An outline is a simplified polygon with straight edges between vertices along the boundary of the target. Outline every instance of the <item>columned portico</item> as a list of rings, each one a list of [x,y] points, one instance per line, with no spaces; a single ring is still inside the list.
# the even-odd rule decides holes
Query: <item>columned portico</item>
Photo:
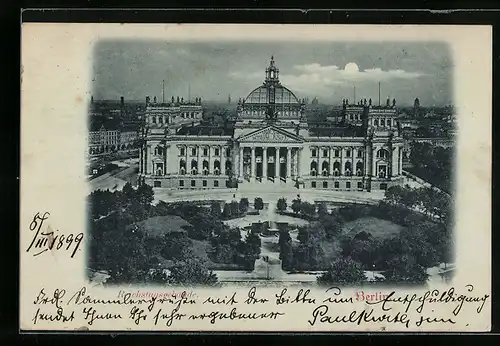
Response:
[[[288,147],[280,145],[268,145],[257,143],[240,143],[238,160],[239,174],[240,180],[246,180],[271,181],[278,182],[281,180],[288,181],[295,178],[299,175],[298,167],[300,166],[299,157],[299,148],[294,146]],[[292,166],[295,170],[295,172],[292,171]]]

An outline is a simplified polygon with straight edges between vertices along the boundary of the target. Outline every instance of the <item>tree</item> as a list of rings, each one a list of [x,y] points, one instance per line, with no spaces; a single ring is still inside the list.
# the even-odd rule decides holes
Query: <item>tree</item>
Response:
[[[258,197],[257,196],[254,200],[254,209],[258,211],[263,210],[264,206],[264,204],[262,198]]]
[[[167,278],[167,283],[178,285],[204,285],[211,286],[217,283],[217,276],[212,271],[208,269],[204,261],[198,257],[193,256],[176,262],[174,266],[170,268],[170,272]]]
[[[151,186],[146,184],[142,184],[137,188],[135,196],[136,198],[142,206],[149,207],[153,201],[154,199],[154,194],[153,190]]]
[[[210,210],[210,214],[214,219],[219,220],[222,214],[221,211],[221,207],[219,203],[215,201],[211,203]]]
[[[323,218],[328,215],[328,209],[325,203],[323,202],[318,205],[318,210],[317,212],[320,218]]]
[[[307,217],[312,218],[316,215],[316,207],[314,204],[307,202],[302,202],[301,205],[301,214]]]
[[[277,206],[276,207],[279,212],[285,212],[287,208],[287,201],[286,199],[282,197],[283,198],[279,198],[277,202]]]
[[[317,280],[319,285],[358,285],[362,283],[366,279],[363,271],[360,264],[356,262],[350,258],[336,258],[330,265],[327,271],[320,276]]]
[[[230,218],[232,216],[232,212],[229,204],[227,203],[224,204],[223,213],[223,217],[226,218]]]
[[[239,202],[239,211],[241,214],[245,214],[248,210],[249,206],[249,202],[247,198],[241,198]]]
[[[422,284],[426,282],[428,277],[425,267],[424,267],[416,263],[414,258],[410,256],[406,255],[402,255],[394,258],[389,264],[391,268],[384,272],[385,282],[389,283],[406,284]]]
[[[260,254],[261,250],[261,240],[260,238],[257,234],[250,232],[246,235],[245,242],[247,244],[250,251],[250,254],[255,256],[257,259]]]
[[[228,244],[220,244],[216,246],[215,251],[215,261],[218,263],[225,263],[227,264],[234,263],[235,249]]]
[[[239,215],[240,215],[240,211],[239,204],[237,201],[232,201],[230,204],[231,216],[236,217]]]
[[[110,276],[109,283],[138,283],[145,282],[147,274],[149,270],[149,262],[146,252],[144,232],[140,227],[134,224],[133,226],[123,229],[118,229],[110,230],[103,234],[100,239],[99,244],[93,244],[95,250],[95,245],[98,245],[96,251],[97,261],[102,269],[108,270]]]
[[[161,256],[166,259],[169,260],[179,259],[188,256],[190,253],[191,255],[193,242],[184,232],[172,232],[165,234],[163,240],[163,244],[160,251]]]
[[[294,213],[297,214],[301,211],[301,207],[302,203],[300,199],[294,199],[292,202],[292,203],[291,207]]]

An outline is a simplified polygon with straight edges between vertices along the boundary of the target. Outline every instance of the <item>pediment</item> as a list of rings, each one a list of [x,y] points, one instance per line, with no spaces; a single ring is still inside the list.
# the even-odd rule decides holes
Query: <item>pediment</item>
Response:
[[[240,142],[249,142],[272,143],[302,143],[303,141],[301,137],[289,132],[279,128],[272,126],[267,126],[269,127],[262,128],[255,131],[242,136],[237,140]]]

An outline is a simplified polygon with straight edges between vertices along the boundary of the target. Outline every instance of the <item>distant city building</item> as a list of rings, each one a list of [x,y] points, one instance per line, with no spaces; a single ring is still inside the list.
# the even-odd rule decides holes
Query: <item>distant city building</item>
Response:
[[[201,102],[184,106],[178,102],[162,105],[151,105],[147,97],[146,121],[141,132],[142,140],[140,155],[140,180],[157,188],[182,189],[205,189],[232,186],[236,181],[239,186],[265,183],[282,184],[304,188],[355,191],[384,190],[393,185],[401,185],[405,182],[402,174],[403,140],[399,135],[395,99],[384,106],[374,106],[365,102],[358,105],[349,105],[347,100],[343,100],[342,115],[344,121],[340,126],[331,123],[321,124],[309,124],[305,116],[305,99],[299,100],[293,92],[280,83],[279,71],[272,56],[269,65],[265,70],[265,80],[244,99],[238,102],[236,121],[222,124],[196,124],[196,120],[201,120]]]
[[[101,120],[93,119],[90,124],[88,144],[88,152],[91,156],[112,153],[132,151],[137,148],[138,130],[138,126],[123,126],[118,121],[105,119]]]
[[[416,118],[420,116],[419,111],[420,113],[420,102],[418,98],[415,98],[414,102],[413,111],[413,116]]]
[[[312,105],[317,105],[319,102],[317,98],[315,96],[314,98],[311,102]]]
[[[196,97],[194,101],[186,101],[182,98],[172,96],[171,101],[169,102],[158,102],[154,96],[153,103],[148,95],[146,98],[145,120],[152,125],[156,124],[161,127],[166,126],[198,123],[202,120],[203,112],[202,105],[202,101],[200,97]]]

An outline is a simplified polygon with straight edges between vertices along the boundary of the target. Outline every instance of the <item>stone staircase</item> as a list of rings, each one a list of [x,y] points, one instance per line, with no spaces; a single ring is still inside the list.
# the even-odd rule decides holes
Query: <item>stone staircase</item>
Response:
[[[259,191],[274,192],[290,192],[299,191],[295,185],[295,181],[288,179],[286,182],[282,180],[275,179],[274,181],[270,180],[264,180],[260,181],[256,180],[249,180],[251,181],[244,180],[243,182],[239,183],[238,190],[242,192],[255,192]]]

